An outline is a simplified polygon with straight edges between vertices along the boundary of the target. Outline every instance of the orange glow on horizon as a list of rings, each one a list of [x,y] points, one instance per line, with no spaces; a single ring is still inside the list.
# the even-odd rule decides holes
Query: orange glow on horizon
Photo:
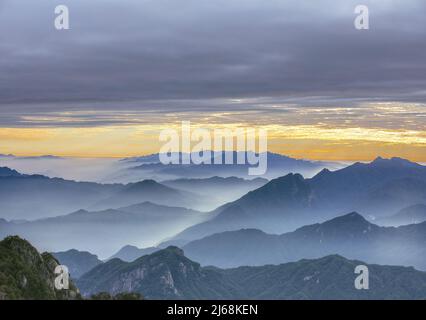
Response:
[[[370,161],[378,156],[389,157],[400,157],[419,162],[426,162],[426,135],[423,131],[405,130],[392,130],[364,128],[332,128],[324,126],[307,125],[291,126],[270,125],[261,127],[268,130],[268,150],[274,152],[297,158],[317,160],[350,161]],[[162,142],[157,138],[162,129],[174,128],[179,131],[179,124],[174,123],[165,125],[149,125],[73,128],[0,128],[0,154],[13,154],[17,156],[29,156],[52,155],[64,157],[97,158],[120,158],[145,155],[159,152]],[[203,125],[199,124],[192,127],[201,127],[213,130],[217,125]],[[237,123],[224,126],[231,129],[244,126],[243,124]]]

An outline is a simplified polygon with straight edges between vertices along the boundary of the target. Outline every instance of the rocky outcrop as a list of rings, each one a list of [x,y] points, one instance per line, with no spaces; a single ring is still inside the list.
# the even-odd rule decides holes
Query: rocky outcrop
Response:
[[[7,299],[20,300],[24,299],[29,300],[79,299],[81,297],[78,290],[75,286],[70,280],[70,287],[66,290],[56,290],[54,283],[56,277],[55,273],[55,269],[59,264],[57,260],[49,253],[40,254],[30,243],[16,236],[12,236],[0,241],[0,299],[3,300]]]

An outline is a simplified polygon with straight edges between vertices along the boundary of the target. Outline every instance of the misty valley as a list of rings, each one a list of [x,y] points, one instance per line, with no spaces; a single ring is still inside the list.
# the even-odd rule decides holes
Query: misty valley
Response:
[[[0,238],[4,257],[0,270],[8,270],[10,255],[23,262],[43,251],[58,265],[67,266],[75,290],[71,297],[46,289],[44,298],[71,298],[114,299],[141,297],[145,299],[351,299],[426,298],[426,166],[400,158],[377,158],[371,162],[346,164],[298,160],[276,154],[267,154],[272,170],[283,174],[269,178],[244,176],[238,167],[230,168],[223,165],[212,166],[211,176],[187,177],[187,167],[172,168],[173,179],[168,165],[160,164],[158,155],[119,160],[94,181],[87,182],[19,172],[11,167],[0,167]],[[19,297],[30,298],[31,294],[19,284],[23,280],[18,277],[15,285],[2,281],[3,274],[0,278],[0,297],[7,298]],[[361,290],[354,287],[357,276],[354,272],[359,265],[365,265],[369,274],[368,290]],[[23,270],[25,281],[51,273],[50,262],[40,262],[49,272],[33,266],[31,277]],[[144,176],[140,181],[104,182],[112,177],[134,174]],[[7,164],[22,161],[47,161],[47,167],[64,159],[16,159],[12,161],[8,156]],[[226,176],[232,169],[235,175]]]

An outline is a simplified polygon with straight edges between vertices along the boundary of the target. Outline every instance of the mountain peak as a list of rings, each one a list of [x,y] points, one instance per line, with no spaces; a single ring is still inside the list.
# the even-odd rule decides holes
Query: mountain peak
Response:
[[[135,183],[134,185],[155,185],[159,184],[154,180],[152,179],[146,179]]]
[[[260,190],[262,188],[266,189],[272,187],[277,188],[283,188],[287,189],[289,185],[290,186],[299,186],[303,185],[305,181],[304,177],[300,174],[296,173],[297,174],[291,173],[286,175],[272,180],[267,183],[262,187],[256,190]]]
[[[166,186],[151,179],[147,179],[135,183],[131,183],[127,185],[126,186],[121,192],[122,193],[137,193],[137,194],[141,192],[156,192],[154,193],[163,192],[176,192],[178,191],[170,187]]]
[[[344,217],[350,218],[353,219],[357,219],[364,220],[366,221],[364,217],[360,214],[359,213],[354,211],[354,212],[349,213],[343,216]]]
[[[301,181],[299,180],[304,180],[303,176],[301,174],[297,173],[290,173],[286,175],[275,179],[271,180],[271,182],[274,181],[280,181],[288,179],[296,180]]]
[[[397,157],[387,158],[383,158],[379,156],[375,159],[375,160],[371,162],[372,165],[391,166],[398,166],[413,167],[417,167],[421,165],[403,158]]]
[[[184,256],[184,251],[181,249],[175,246],[171,246],[167,247],[168,248],[161,250],[175,255],[181,256]]]
[[[300,228],[295,231],[299,233],[307,232],[305,231],[311,232],[315,229],[315,232],[322,232],[326,234],[331,234],[342,233],[346,236],[350,234],[364,234],[371,231],[376,228],[381,228],[369,222],[360,214],[356,212],[351,212],[351,213],[340,216],[324,222],[312,225],[305,226]]]
[[[288,185],[297,185],[303,183],[304,179],[302,175],[297,173],[296,174],[292,173],[287,174],[287,175],[273,179],[257,190],[263,189],[267,189],[273,187],[273,188],[282,187]]]
[[[133,191],[137,191],[150,189],[155,188],[171,189],[159,183],[154,180],[150,179],[146,179],[135,183],[128,184],[126,189],[124,190]]]
[[[184,254],[183,250],[175,246],[172,245],[165,248],[166,249],[156,250],[151,253],[146,253],[148,254],[139,257],[135,262],[138,261],[148,259],[154,261],[156,261],[157,258],[162,257],[169,257],[173,260],[175,260],[175,257],[179,259],[183,257],[183,258],[187,259]]]
[[[132,245],[127,245],[123,246],[120,250],[131,250],[138,249],[138,250],[140,249],[136,246]]]
[[[302,175],[290,173],[286,175],[272,180],[267,183],[261,187],[252,191],[251,191],[237,201],[240,202],[245,199],[250,199],[256,202],[260,200],[265,201],[278,199],[281,201],[295,200],[296,201],[305,201],[310,191],[309,188]]]
[[[382,227],[380,227],[367,221],[363,216],[356,212],[351,212],[351,213],[328,220],[324,222],[305,226],[302,227],[293,232],[286,233],[279,236],[283,239],[290,239],[300,241],[310,241],[310,247],[319,241],[320,245],[332,244],[335,245],[340,245],[344,242],[349,241],[353,241],[357,239],[364,241],[370,237],[376,236]],[[329,253],[335,253],[332,251],[326,251]]]
[[[318,173],[315,175],[316,180],[317,179],[321,179],[325,178],[330,174],[333,172],[328,169],[329,168],[325,168],[323,169]]]
[[[352,212],[335,218],[329,221],[329,223],[345,222],[356,223],[365,223],[369,224],[369,222],[360,214],[356,212]]]
[[[386,160],[380,156],[376,157],[372,162],[373,163],[378,162],[382,162],[380,161]]]
[[[16,250],[16,251],[20,252],[27,251],[34,255],[38,255],[38,253],[34,247],[26,240],[18,236],[8,236],[0,242],[1,245],[10,249]]]
[[[90,213],[89,211],[82,209],[79,210],[74,212],[68,215],[76,216],[77,215],[85,215]]]
[[[16,177],[21,176],[21,174],[15,170],[11,169],[7,167],[0,167],[0,177]]]
[[[148,209],[163,208],[168,206],[159,205],[150,201],[143,201],[143,202],[131,205],[129,206],[121,207],[117,210],[127,211],[125,210],[138,209],[142,210],[150,208]]]

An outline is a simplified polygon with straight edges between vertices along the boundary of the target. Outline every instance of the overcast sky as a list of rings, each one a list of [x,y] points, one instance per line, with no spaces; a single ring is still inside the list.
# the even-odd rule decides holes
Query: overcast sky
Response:
[[[353,105],[367,101],[381,101],[426,102],[426,0],[385,0],[361,1],[370,8],[370,30],[362,31],[354,29],[355,7],[360,1],[322,0],[318,1],[234,0],[61,0],[0,0],[0,126],[18,126],[22,124],[22,117],[54,111],[86,110],[165,110],[169,111],[243,109],[258,108],[261,100],[299,105],[303,107],[338,104]],[[60,3],[69,6],[71,30],[57,31],[54,27],[54,7]],[[248,103],[228,104],[231,99],[250,98]]]

